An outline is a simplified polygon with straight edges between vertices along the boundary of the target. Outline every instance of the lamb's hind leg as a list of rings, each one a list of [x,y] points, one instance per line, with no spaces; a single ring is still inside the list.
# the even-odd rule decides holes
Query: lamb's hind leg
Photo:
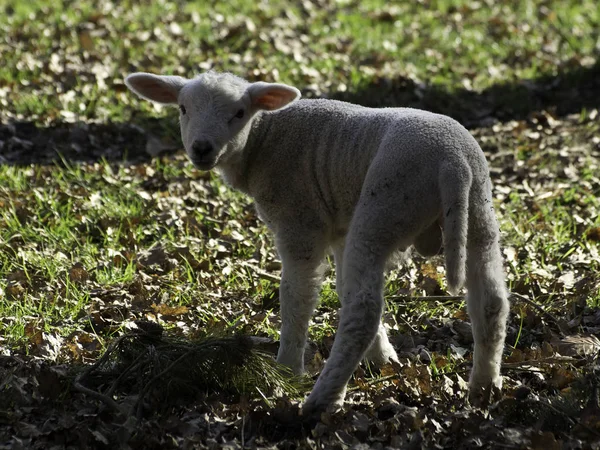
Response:
[[[331,405],[341,405],[345,396],[346,386],[353,372],[378,336],[384,304],[383,294],[385,265],[390,254],[395,248],[408,246],[416,232],[413,211],[408,211],[405,215],[395,207],[395,200],[393,196],[382,197],[383,203],[370,203],[371,189],[363,189],[368,192],[365,201],[360,200],[347,237],[343,261],[342,307],[340,311],[340,321],[333,347],[329,358],[312,392],[303,406],[303,413],[310,415]]]
[[[506,323],[509,311],[509,306],[501,255],[498,241],[499,235],[498,226],[489,200],[483,200],[484,206],[470,210],[467,262],[467,305],[473,328],[474,346],[473,366],[470,381],[470,402],[476,406],[485,406],[499,393],[502,386],[502,379],[500,375],[501,358],[506,334]]]
[[[389,340],[387,332],[383,324],[380,323],[375,339],[365,354],[365,359],[380,367],[392,361],[399,361],[396,352]],[[339,299],[343,307],[343,278],[344,274],[343,261],[345,246],[341,241],[334,249],[334,255],[336,275],[336,289]]]

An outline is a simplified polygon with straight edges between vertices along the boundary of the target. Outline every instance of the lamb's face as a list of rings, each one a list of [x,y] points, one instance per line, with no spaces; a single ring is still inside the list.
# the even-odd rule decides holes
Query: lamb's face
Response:
[[[219,83],[214,80],[205,80],[201,77],[188,82],[181,90],[178,99],[181,133],[183,144],[190,159],[197,168],[204,170],[209,170],[216,166],[219,162],[223,162],[233,155],[243,150],[247,140],[251,121],[257,110],[252,107],[251,99],[246,90],[248,84],[242,81],[236,82]]]
[[[134,73],[125,79],[126,85],[139,96],[160,103],[179,105],[182,142],[189,157],[195,166],[203,170],[210,170],[218,164],[225,162],[244,150],[251,127],[251,121],[259,110],[272,111],[284,108],[300,98],[300,92],[295,88],[282,84],[258,82],[250,83],[233,75],[209,72],[191,80],[176,76],[162,76],[145,73]]]

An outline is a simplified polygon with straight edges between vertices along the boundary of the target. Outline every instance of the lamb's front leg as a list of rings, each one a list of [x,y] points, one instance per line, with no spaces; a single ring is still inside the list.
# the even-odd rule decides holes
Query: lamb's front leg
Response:
[[[282,278],[280,286],[281,328],[280,345],[276,362],[289,366],[296,375],[304,372],[304,354],[308,331],[309,322],[318,301],[318,291],[321,284],[323,249],[315,243],[305,242],[296,244],[292,242],[278,240],[278,248],[282,262]]]

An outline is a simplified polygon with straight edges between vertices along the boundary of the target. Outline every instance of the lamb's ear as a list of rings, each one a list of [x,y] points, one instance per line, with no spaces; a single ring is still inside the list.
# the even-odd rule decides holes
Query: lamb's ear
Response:
[[[125,82],[128,88],[139,96],[146,99],[156,102],[168,104],[177,103],[180,89],[184,86],[187,81],[185,78],[178,76],[161,76],[148,73],[143,73],[134,73],[126,77]]]
[[[301,94],[299,90],[293,87],[283,84],[259,82],[251,84],[248,89],[252,105],[256,108],[271,111],[281,109],[286,107],[300,98]]]

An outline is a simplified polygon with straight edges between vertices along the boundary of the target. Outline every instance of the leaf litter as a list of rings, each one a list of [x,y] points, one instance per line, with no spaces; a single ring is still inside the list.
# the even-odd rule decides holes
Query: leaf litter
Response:
[[[59,442],[94,446],[127,442],[130,447],[144,447],[149,441],[164,447],[173,442],[211,446],[240,445],[243,430],[245,445],[352,447],[367,442],[370,446],[472,448],[508,444],[516,447],[549,445],[570,448],[598,441],[597,368],[599,316],[596,303],[598,298],[597,241],[586,238],[598,225],[597,180],[598,149],[589,138],[598,132],[598,123],[577,116],[557,117],[552,133],[526,134],[522,131],[539,128],[534,120],[472,129],[491,161],[500,218],[505,233],[508,277],[513,291],[528,301],[515,297],[508,332],[505,368],[505,397],[486,414],[468,408],[465,397],[472,346],[470,327],[460,297],[446,302],[441,259],[426,261],[417,256],[390,274],[388,286],[389,308],[385,318],[402,359],[401,365],[376,372],[365,366],[354,375],[345,407],[338,413],[327,412],[313,428],[298,426],[298,396],[265,398],[257,392],[241,396],[210,395],[191,402],[158,403],[166,409],[158,415],[148,402],[138,423],[118,421],[107,409],[106,402],[72,389],[73,363],[97,363],[115,333],[124,333],[124,326],[140,319],[159,323],[189,346],[190,338],[206,336],[206,332],[238,332],[272,338],[279,325],[277,300],[267,300],[277,291],[279,265],[269,237],[245,199],[222,189],[218,182],[192,170],[181,154],[162,156],[156,161],[119,168],[107,162],[83,164],[85,184],[67,167],[40,166],[28,175],[34,191],[3,190],[1,196],[15,214],[2,218],[11,230],[22,229],[22,221],[10,222],[22,205],[34,202],[36,188],[55,186],[55,201],[70,197],[73,215],[100,245],[100,253],[86,254],[87,249],[75,246],[54,276],[34,257],[42,248],[40,238],[13,235],[2,244],[22,267],[7,274],[3,289],[7,300],[39,304],[52,297],[56,309],[75,306],[71,319],[51,312],[45,316],[9,314],[2,319],[4,328],[25,324],[24,342],[4,341],[4,354],[29,354],[28,358],[12,356],[2,360],[3,391],[5,395],[4,442],[33,447]],[[330,348],[335,324],[335,305],[321,305],[311,336],[316,342],[307,365],[317,374]],[[127,384],[116,400],[131,408],[141,397]],[[45,417],[63,406],[66,397],[78,424],[62,413],[49,423]],[[95,387],[102,393],[119,376],[109,370]],[[134,198],[144,212],[110,210]],[[89,302],[76,308],[74,290],[87,294]],[[59,169],[72,185],[59,184],[53,177]],[[74,426],[71,440],[57,437]],[[41,218],[51,232],[55,218]],[[523,211],[530,211],[527,225],[521,223]],[[567,171],[549,170],[559,162]],[[324,285],[334,287],[331,272]],[[577,189],[569,182],[578,173]],[[110,196],[120,191],[112,206]]]
[[[538,10],[546,31],[540,35],[506,6],[493,6],[493,18],[484,17],[488,3],[472,2],[430,15],[450,33],[461,29],[464,43],[479,22],[498,40],[525,33],[538,49],[508,43],[513,53],[491,62],[479,55],[487,70],[478,72],[457,62],[451,71],[444,63],[470,54],[469,46],[445,38],[418,49],[419,28],[402,22],[413,7],[356,5],[352,2],[306,1],[288,10],[258,2],[252,14],[211,11],[203,16],[169,2],[160,2],[161,23],[114,20],[131,16],[117,3],[99,2],[95,12],[75,8],[53,29],[35,26],[37,18],[57,12],[48,6],[27,23],[3,22],[8,38],[0,44],[8,65],[20,69],[22,80],[0,77],[0,154],[4,184],[0,187],[2,280],[0,445],[7,448],[94,447],[190,447],[399,448],[592,448],[599,442],[598,351],[600,285],[598,256],[600,132],[597,104],[597,62],[587,46],[594,35],[579,18],[571,28],[583,47],[551,27],[560,27],[560,15],[545,5]],[[167,380],[145,402],[140,393],[143,377],[117,380],[129,365],[114,356],[89,386],[102,395],[115,385],[113,401],[125,408],[145,404],[138,422],[118,421],[105,400],[73,389],[74,371],[95,369],[112,342],[125,342],[132,324],[142,319],[165,329],[167,364],[210,334],[259,336],[268,352],[276,352],[279,324],[277,291],[280,267],[269,236],[246,199],[224,188],[215,177],[194,171],[180,151],[174,116],[132,100],[122,85],[123,67],[187,74],[208,68],[227,69],[254,79],[294,82],[309,96],[327,95],[368,104],[417,106],[450,114],[468,125],[488,156],[503,237],[509,285],[514,294],[503,371],[505,378],[505,397],[487,412],[470,409],[464,400],[473,342],[462,297],[447,302],[441,260],[415,257],[390,274],[387,287],[388,311],[385,317],[402,363],[377,371],[362,365],[352,379],[346,404],[340,412],[326,412],[313,427],[297,425],[299,394],[277,397],[265,392],[195,395],[193,400],[168,395],[176,386]],[[329,272],[313,327],[307,366],[317,374],[331,347],[335,328],[334,280]],[[382,51],[354,38],[351,24],[342,18],[357,11],[389,34]],[[558,76],[519,81],[516,87],[489,86],[489,80],[528,76],[532,59]],[[463,86],[454,92],[438,88],[444,78]],[[427,63],[406,61],[397,49],[416,54]],[[210,29],[209,39],[190,31],[196,26]],[[146,377],[166,366],[146,365]],[[134,345],[146,355],[152,346]],[[326,24],[319,29],[310,28],[311,21]],[[117,37],[128,45],[114,47]]]
[[[78,374],[74,382],[75,389],[99,399],[125,419],[134,415],[139,421],[143,416],[145,410],[156,412],[183,399],[201,398],[208,393],[240,395],[258,391],[264,396],[299,395],[302,379],[294,379],[289,372],[276,365],[271,355],[261,351],[248,336],[217,337],[209,336],[194,341],[166,335],[162,327],[154,322],[136,321],[134,331],[125,334],[114,341],[99,360]],[[126,396],[121,405],[113,399],[124,392]],[[127,398],[135,398],[134,405],[126,405]]]

